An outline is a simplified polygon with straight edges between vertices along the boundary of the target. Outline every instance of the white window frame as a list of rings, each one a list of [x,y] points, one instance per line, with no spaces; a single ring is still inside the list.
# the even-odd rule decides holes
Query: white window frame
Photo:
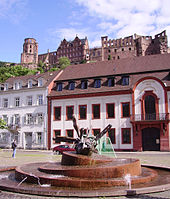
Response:
[[[44,118],[43,113],[37,113],[37,124],[42,124],[44,120]]]
[[[8,108],[8,98],[3,98],[3,108]]]
[[[32,88],[32,80],[28,80],[28,88]]]
[[[38,95],[38,97],[37,101],[38,105],[43,105],[43,95]]]
[[[6,122],[7,125],[8,123],[8,115],[2,115],[2,119]]]
[[[41,145],[43,140],[43,133],[41,132],[37,132],[36,135],[36,144]]]
[[[4,91],[8,91],[8,83],[5,83],[4,86]]]
[[[32,96],[27,96],[27,104],[28,106],[32,106],[33,104],[33,100]]]
[[[20,107],[20,97],[16,97],[15,100],[15,107]]]
[[[39,80],[38,78],[38,87],[42,87],[43,85],[43,81],[41,77]]]

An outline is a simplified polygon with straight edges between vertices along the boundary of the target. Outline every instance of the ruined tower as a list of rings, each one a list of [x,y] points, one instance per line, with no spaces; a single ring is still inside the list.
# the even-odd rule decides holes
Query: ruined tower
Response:
[[[34,38],[27,38],[24,40],[23,49],[23,53],[21,55],[21,64],[29,65],[29,67],[33,68],[37,65],[35,64],[38,64],[38,44]]]

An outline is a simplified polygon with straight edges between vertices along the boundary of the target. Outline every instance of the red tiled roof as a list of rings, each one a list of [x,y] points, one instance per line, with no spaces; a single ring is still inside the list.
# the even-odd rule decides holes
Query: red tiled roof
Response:
[[[108,61],[104,61],[92,63],[75,65],[68,66],[64,71],[62,75],[58,78],[58,81],[65,80],[73,79],[77,79],[93,77],[101,76],[116,75],[133,73],[137,73],[147,71],[147,72],[152,71],[167,69],[170,69],[170,54],[166,54],[162,55],[158,54],[160,55],[153,55],[145,56],[130,58],[115,60]]]
[[[77,95],[98,93],[115,91],[116,92],[123,91],[127,91],[131,92],[134,86],[140,79],[148,76],[155,77],[159,79],[168,86],[170,87],[170,80],[165,77],[169,78],[170,66],[170,54],[166,54],[164,55],[153,55],[141,57],[130,58],[117,60],[97,62],[93,63],[84,64],[76,65],[72,65],[67,67],[56,81],[67,81],[63,84],[64,86],[63,91],[56,91],[55,85],[49,96],[56,96],[60,97],[62,96]],[[89,85],[87,89],[82,89],[79,87],[82,78],[93,78],[96,77],[102,77],[102,85],[100,88],[96,88],[92,85],[90,85],[92,80],[89,81]],[[121,76],[127,74],[130,76],[129,85],[123,87],[120,82]],[[115,87],[107,87],[107,76],[111,75],[116,76],[115,83]],[[68,84],[68,80],[72,80],[70,79],[76,80],[76,88],[73,90],[68,90],[67,86]]]
[[[33,80],[33,81],[37,82],[39,78],[43,78],[45,81],[45,85],[44,83],[43,87],[47,87],[51,82],[60,72],[61,71],[55,71],[51,72],[47,72],[40,74],[34,75],[30,75],[20,76],[8,78],[5,83],[8,83],[9,85],[13,85],[14,82],[18,80],[19,81],[20,79],[23,83],[23,85],[27,85],[29,79]]]

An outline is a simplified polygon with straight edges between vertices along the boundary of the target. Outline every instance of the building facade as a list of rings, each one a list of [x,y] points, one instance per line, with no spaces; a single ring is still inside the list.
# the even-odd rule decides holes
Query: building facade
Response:
[[[68,66],[61,75],[55,82],[54,86],[48,97],[48,150],[57,145],[53,140],[57,135],[73,137],[77,137],[76,131],[74,130],[71,118],[73,114],[77,120],[79,127],[90,131],[94,135],[103,130],[108,124],[112,124],[112,130],[105,136],[109,136],[115,150],[148,151],[146,150],[165,151],[170,151],[170,141],[169,137],[170,129],[169,121],[170,101],[170,54],[161,55],[141,56],[140,57],[92,63]]]
[[[167,54],[168,52],[168,43],[167,38],[166,31],[164,31],[158,34],[153,38],[150,36],[142,36],[135,34],[133,35],[135,36],[129,36],[124,38],[116,39],[110,40],[112,39],[108,39],[108,36],[101,37],[101,47],[97,48],[94,48],[90,49],[90,60],[94,60],[98,61],[103,60],[101,61],[108,60],[112,60],[126,58],[130,57],[143,56],[155,54]],[[99,57],[100,54],[100,59]]]
[[[60,45],[57,50],[57,51],[52,52],[48,52],[44,54],[40,54],[38,57],[38,61],[40,62],[41,61],[50,65],[53,65],[58,64],[60,56],[61,57],[68,57],[71,63],[74,64],[80,63],[83,61],[88,61],[89,59],[89,49],[88,40],[86,36],[85,39],[79,39],[77,35],[73,41],[68,41],[65,39],[62,41],[61,41]]]
[[[1,84],[0,99],[0,117],[8,124],[8,129],[0,129],[0,148],[10,148],[12,140],[16,139],[18,148],[31,149],[46,149],[47,147],[47,96],[52,86],[53,82],[58,75],[60,75],[60,72],[48,72],[43,74],[31,75],[16,77],[9,78],[5,83]]]

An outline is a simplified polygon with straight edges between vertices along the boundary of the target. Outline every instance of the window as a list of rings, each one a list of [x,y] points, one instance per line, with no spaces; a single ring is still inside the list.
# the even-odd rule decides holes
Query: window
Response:
[[[99,134],[100,133],[100,129],[92,129],[92,134],[95,136]]]
[[[130,128],[122,128],[122,144],[131,144],[131,135]]]
[[[113,103],[109,103],[107,104],[106,105],[106,115],[107,113],[106,118],[115,118],[115,104]]]
[[[123,76],[122,79],[122,85],[124,86],[129,85],[129,77],[127,76]]]
[[[43,95],[38,95],[38,105],[43,105]]]
[[[28,96],[27,99],[27,104],[28,106],[32,106],[32,96]]]
[[[122,117],[130,117],[130,102],[123,102],[125,103],[121,103],[122,107]]]
[[[87,89],[88,85],[88,81],[86,80],[82,80],[81,83],[81,89]]]
[[[101,86],[101,80],[100,79],[96,79],[95,81],[94,79],[94,87],[96,88],[100,88]]]
[[[54,138],[58,137],[56,136],[61,136],[61,130],[54,130],[53,137]],[[61,143],[55,140],[54,141],[53,143],[58,144],[59,144]]]
[[[37,113],[37,122],[38,124],[42,124],[44,120],[43,113]]]
[[[8,89],[8,84],[6,82],[4,85],[4,91],[7,91]]]
[[[116,144],[115,130],[115,128],[114,128],[110,129],[110,131],[108,133],[108,135],[110,139],[112,144]]]
[[[9,99],[5,98],[3,100],[3,107],[6,108],[8,107],[8,100]]]
[[[9,141],[9,134],[5,132],[1,132],[3,133],[0,133],[0,143],[7,144]]]
[[[79,105],[79,119],[87,119],[87,105]]]
[[[108,85],[109,87],[113,87],[115,84],[115,80],[112,76],[112,78],[108,78]]]
[[[32,88],[32,80],[29,80],[28,83],[28,88]]]
[[[16,98],[15,99],[15,107],[19,107],[20,105],[20,98],[18,97]]]
[[[92,107],[92,118],[95,119],[100,119],[100,104],[93,104]]]
[[[70,82],[69,83],[69,88],[67,89],[71,90],[74,90],[75,88],[75,83],[76,82],[72,81]]]
[[[42,79],[38,79],[38,87],[42,87],[43,83]]]
[[[32,124],[34,123],[34,119],[32,114],[27,114],[26,118],[27,120],[26,119],[26,124],[29,124],[27,125]]]
[[[18,82],[18,89],[21,89],[22,87],[22,82]]]
[[[41,145],[42,143],[42,132],[37,132],[36,135],[36,144],[37,144]]]
[[[71,130],[66,130],[66,136],[74,138],[72,137],[74,137],[72,128]]]
[[[2,115],[3,120],[7,123],[5,124],[8,124],[8,116],[6,115]]]
[[[54,120],[61,120],[61,107],[54,107]]]
[[[20,123],[20,115],[19,114],[15,114],[14,117],[14,123],[15,125],[19,125]]]
[[[62,83],[57,83],[57,91],[62,91]]]
[[[74,106],[67,106],[66,109],[66,118],[67,120],[71,120],[74,113]]]
[[[13,90],[17,90],[18,86],[19,85],[15,82],[13,86]]]

